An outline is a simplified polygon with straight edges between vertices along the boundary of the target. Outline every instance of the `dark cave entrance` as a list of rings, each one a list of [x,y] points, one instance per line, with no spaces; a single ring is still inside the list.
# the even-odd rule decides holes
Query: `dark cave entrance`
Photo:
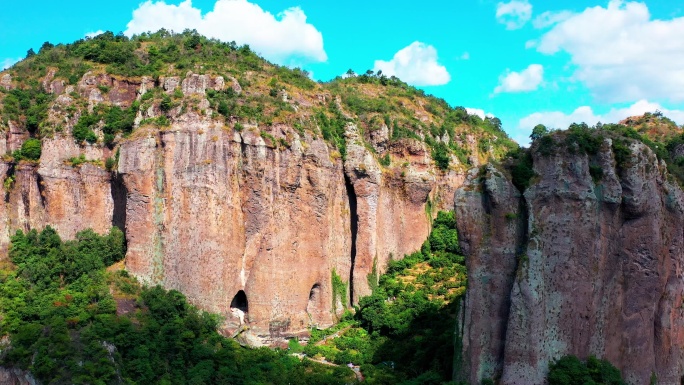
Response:
[[[312,286],[309,294],[309,298],[306,311],[310,314],[314,312],[317,309],[321,302],[321,284],[317,283]]]
[[[236,308],[240,310],[245,313],[248,313],[248,302],[246,294],[243,290],[240,290],[234,297],[231,302],[230,307],[232,308]]]

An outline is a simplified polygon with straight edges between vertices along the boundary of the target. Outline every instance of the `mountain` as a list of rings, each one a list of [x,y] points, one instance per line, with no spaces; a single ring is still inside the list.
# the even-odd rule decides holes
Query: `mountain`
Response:
[[[684,243],[684,138],[681,128],[658,112],[606,125],[573,124],[563,132],[536,126],[530,149],[520,148],[505,135],[497,118],[480,118],[382,73],[348,74],[325,83],[313,82],[305,71],[278,66],[261,59],[247,47],[208,39],[190,30],[178,35],[163,30],[130,38],[109,33],[63,46],[45,43],[42,48],[0,75],[0,168],[6,197],[0,204],[0,264],[11,265],[7,252],[12,233],[50,227],[68,241],[89,228],[102,235],[117,226],[125,237],[125,270],[143,284],[179,290],[192,305],[225,317],[218,330],[252,345],[279,345],[286,339],[311,337],[316,343],[300,350],[343,363],[349,356],[368,364],[376,379],[439,382],[453,365],[454,379],[465,383],[540,384],[564,362],[598,363],[594,356],[616,365],[628,384],[679,383],[684,373],[683,253]],[[344,311],[356,305],[356,319],[338,325]],[[397,362],[415,363],[421,367],[394,369]],[[318,330],[337,324],[330,333]]]
[[[307,334],[309,326],[331,326],[343,310],[371,291],[368,277],[382,272],[389,261],[421,248],[437,210],[452,209],[455,190],[464,183],[467,169],[501,157],[518,146],[505,135],[497,118],[482,119],[395,79],[370,72],[317,84],[305,72],[268,63],[245,46],[211,40],[190,31],[177,35],[164,30],[131,38],[108,33],[62,46],[45,43],[39,51],[0,74],[0,152],[6,154],[0,164],[6,195],[0,206],[0,250],[6,250],[11,233],[50,226],[68,240],[87,227],[104,234],[113,225],[125,231],[127,246],[125,268],[143,283],[182,291],[193,304],[226,317],[225,334],[238,329],[241,321],[230,312],[230,307],[245,310],[251,334],[266,344],[279,338]]]

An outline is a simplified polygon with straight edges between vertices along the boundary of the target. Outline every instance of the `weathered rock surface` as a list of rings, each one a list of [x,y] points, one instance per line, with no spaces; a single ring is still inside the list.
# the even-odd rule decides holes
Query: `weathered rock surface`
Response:
[[[520,245],[524,238],[524,213],[520,206],[520,193],[502,173],[491,165],[487,165],[482,170],[476,169],[471,170],[464,186],[457,191],[454,205],[462,249],[465,254],[469,256],[466,260],[468,272],[468,288],[464,302],[465,312],[462,326],[463,360],[461,369],[457,367],[455,375],[470,383],[479,383],[481,378],[491,378],[501,372],[510,302],[509,297],[513,284]]]
[[[38,381],[33,378],[30,373],[22,371],[18,369],[12,369],[0,367],[0,384],[5,385],[41,385]]]
[[[660,164],[651,150],[641,143],[631,144],[631,160],[617,169],[608,138],[598,155],[590,158],[560,150],[547,157],[535,154],[533,164],[539,179],[523,194],[528,213],[527,228],[529,235],[515,264],[514,256],[516,233],[512,227],[501,222],[501,215],[516,207],[518,198],[507,188],[497,188],[497,194],[481,194],[483,198],[499,196],[506,203],[492,204],[497,199],[484,199],[477,205],[478,194],[468,190],[482,185],[472,181],[457,194],[457,211],[464,250],[468,253],[469,289],[466,301],[463,346],[465,376],[474,383],[485,377],[500,377],[503,384],[543,384],[549,361],[570,353],[584,359],[592,355],[608,360],[621,370],[629,384],[646,384],[654,372],[661,384],[678,384],[684,372],[684,323],[682,265],[684,258],[684,198],[678,185],[667,177],[664,164]],[[604,177],[598,182],[593,182],[589,165],[602,167]],[[490,191],[488,185],[506,186],[506,182],[486,176],[484,191]],[[474,247],[489,230],[489,250]]]
[[[389,151],[393,167],[380,167],[353,124],[347,127],[347,156],[345,162],[327,142],[280,123],[265,128],[246,124],[240,133],[213,119],[205,95],[207,89],[220,90],[231,86],[236,93],[242,92],[236,79],[190,73],[183,77],[159,78],[157,85],[151,78],[126,79],[95,72],[86,73],[76,86],[62,87],[51,70],[42,82],[56,97],[48,112],[50,123],[63,129],[44,139],[40,163],[0,161],[0,172],[5,188],[5,199],[0,201],[0,258],[5,258],[10,236],[16,231],[52,226],[66,239],[89,227],[102,234],[114,225],[125,229],[128,246],[126,268],[146,284],[159,284],[182,291],[194,305],[226,316],[226,332],[231,334],[241,326],[230,310],[231,306],[246,310],[245,320],[253,337],[265,341],[305,333],[310,325],[330,326],[345,307],[370,291],[368,278],[375,271],[380,274],[388,261],[419,249],[430,229],[430,216],[438,210],[453,208],[453,193],[465,178],[459,171],[438,172],[424,143],[410,139],[389,146],[386,131],[378,141],[379,148]],[[142,126],[118,148],[118,169],[111,173],[103,168],[106,158],[114,158],[116,151],[103,146],[76,144],[70,134],[80,114],[70,112],[73,91],[87,99],[89,110],[101,102],[126,107],[156,86],[171,94],[179,90],[197,101],[197,110],[183,111],[180,105],[168,112],[173,124],[164,130]],[[28,137],[26,131],[11,124],[0,139],[1,153],[15,151]],[[348,285],[346,298],[333,298],[332,276],[334,271]],[[160,115],[158,107],[152,106],[139,114],[137,122]],[[69,159],[85,156],[86,162],[74,167]]]

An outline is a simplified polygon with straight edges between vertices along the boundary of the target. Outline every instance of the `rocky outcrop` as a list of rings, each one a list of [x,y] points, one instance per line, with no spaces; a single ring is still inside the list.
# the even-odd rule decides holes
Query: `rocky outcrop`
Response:
[[[5,198],[0,204],[0,251],[6,251],[10,236],[17,230],[41,229],[50,224],[65,238],[73,238],[78,231],[89,228],[104,234],[112,225],[125,229],[128,248],[125,267],[145,284],[159,284],[182,291],[194,305],[226,316],[225,331],[231,334],[241,327],[236,309],[244,312],[244,322],[252,334],[247,340],[268,342],[281,337],[304,334],[310,326],[330,326],[347,306],[370,292],[369,279],[377,279],[389,260],[417,250],[428,235],[431,215],[453,206],[453,192],[465,178],[459,170],[437,171],[425,144],[411,138],[389,144],[387,127],[372,141],[391,158],[391,166],[381,166],[355,125],[346,126],[347,157],[309,130],[305,133],[285,124],[262,126],[244,124],[242,131],[233,129],[234,122],[213,118],[206,90],[219,91],[229,87],[237,94],[243,91],[235,78],[189,73],[184,77],[171,77],[127,79],[95,71],[86,73],[77,85],[65,86],[51,69],[43,80],[45,88],[57,95],[48,110],[48,122],[56,128],[43,142],[40,162],[15,162],[10,159],[0,162],[0,172],[5,188]],[[116,148],[75,143],[70,133],[86,106],[91,110],[101,103],[126,107],[157,86],[177,99],[180,91],[198,107],[184,109],[180,103],[167,113],[172,125],[161,129],[145,124]],[[23,128],[10,125],[0,142],[4,154],[16,150],[28,136]],[[136,122],[159,117],[160,107],[152,105],[139,113]],[[348,286],[344,298],[334,297],[333,273]],[[295,93],[283,103],[305,106],[303,96]],[[118,169],[111,172],[104,169],[105,160],[118,157]],[[74,109],[75,93],[81,96],[82,107]]]
[[[250,326],[260,333],[304,331],[310,323],[330,325],[334,316],[329,310],[332,302],[331,271],[346,272],[350,270],[349,208],[341,172],[342,162],[333,160],[324,141],[294,137],[289,149],[278,149],[264,141],[253,126],[240,133],[227,131],[193,114],[167,131],[126,143],[122,148],[119,168],[127,192],[126,209],[126,229],[128,241],[127,268],[147,283],[158,283],[183,291],[196,305],[228,316],[231,305],[245,308]],[[311,291],[316,286],[320,291],[315,304],[309,304]],[[235,300],[241,291],[246,295],[246,303],[236,304]],[[238,319],[229,319],[229,325],[238,326]],[[283,133],[274,131],[274,135],[284,137]],[[309,319],[307,307],[315,318]]]
[[[7,385],[41,385],[37,380],[36,381],[30,373],[17,369],[12,369],[8,368],[0,367],[0,384]]]
[[[502,173],[490,164],[480,169],[470,170],[464,188],[457,190],[454,204],[462,250],[468,257],[466,261],[468,272],[468,288],[463,305],[466,309],[462,323],[462,341],[463,359],[461,365],[455,368],[455,377],[470,383],[479,383],[482,378],[493,378],[496,374],[501,373],[510,303],[509,297],[515,277],[516,268],[525,234],[524,219],[525,211],[521,206],[520,193]]]
[[[621,370],[629,384],[645,384],[655,373],[659,383],[678,384],[683,373],[684,324],[682,266],[684,250],[684,195],[648,147],[636,141],[630,145],[631,157],[625,164],[615,165],[610,139],[606,139],[597,156],[587,156],[560,147],[549,156],[534,155],[535,182],[523,195],[525,210],[514,210],[519,198],[510,192],[510,185],[488,170],[483,182],[473,180],[457,194],[457,208],[463,248],[468,254],[469,285],[464,318],[464,375],[473,383],[488,377],[500,378],[503,384],[543,384],[551,360],[570,354],[583,358],[593,355],[608,360]],[[516,259],[514,251],[521,233],[500,219],[507,211],[526,219],[528,234]],[[488,240],[489,249],[473,248],[489,231],[492,235]],[[479,187],[483,191],[481,203],[477,204]],[[498,196],[503,203],[494,204]],[[497,186],[493,194],[490,185]]]

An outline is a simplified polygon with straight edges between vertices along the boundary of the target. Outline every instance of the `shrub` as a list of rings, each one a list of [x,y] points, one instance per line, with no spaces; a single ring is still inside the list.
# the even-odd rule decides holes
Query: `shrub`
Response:
[[[116,166],[116,161],[114,158],[108,157],[105,162],[105,168],[110,171],[112,171]]]
[[[513,162],[510,168],[512,177],[513,184],[522,192],[528,188],[533,177],[534,177],[535,173],[533,169],[533,160],[529,151],[519,150],[511,154]]]
[[[449,166],[450,161],[448,149],[446,145],[440,142],[436,144],[432,150],[431,154],[433,159],[438,167],[442,170],[447,170]]]
[[[620,371],[607,361],[598,359],[591,355],[586,362],[582,362],[576,356],[565,356],[558,360],[551,363],[548,378],[549,385],[572,385],[576,384],[597,385],[624,385],[625,383],[621,377]]]
[[[34,160],[39,160],[41,155],[41,140],[32,138],[25,141],[22,145],[21,150],[21,154],[25,159]]]
[[[601,166],[599,165],[590,165],[589,167],[589,171],[591,176],[594,183],[597,183],[602,180],[603,176],[603,170]]]

